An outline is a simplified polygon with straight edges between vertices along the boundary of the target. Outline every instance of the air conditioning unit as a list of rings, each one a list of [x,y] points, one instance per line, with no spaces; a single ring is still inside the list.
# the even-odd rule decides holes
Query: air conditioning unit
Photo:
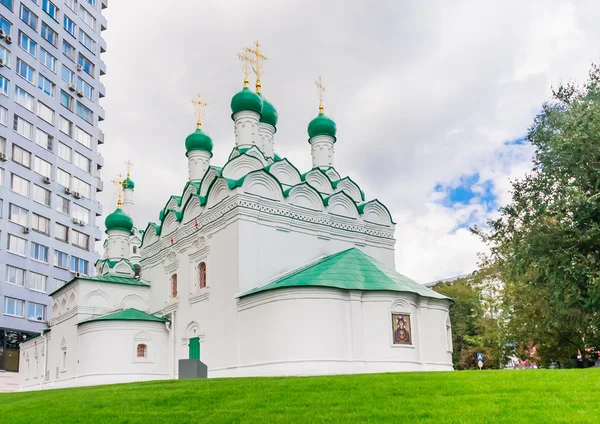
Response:
[[[50,184],[51,182],[51,181],[50,177],[47,177],[47,176],[43,178],[43,182],[46,184]]]
[[[82,97],[83,97],[84,94],[82,90],[77,90],[76,92],[77,96]]]
[[[79,220],[75,218],[72,219],[72,220],[74,224],[79,224]]]
[[[5,161],[7,160],[7,156],[6,153],[2,152],[1,154],[0,152],[0,159],[1,161]]]
[[[78,272],[74,272],[74,277],[77,278],[81,277],[82,275],[82,274]]]
[[[81,220],[79,222],[80,227],[81,226],[85,226],[85,222]]]
[[[0,38],[5,38],[6,36],[6,35],[5,31],[0,29]]]
[[[82,71],[83,69],[82,65],[78,64],[77,67],[77,71]]]
[[[78,192],[73,192],[73,196],[78,199],[82,198],[81,197],[80,193]]]
[[[71,194],[71,189],[69,187],[65,187],[65,191],[64,189],[65,194]]]
[[[12,40],[10,36],[6,36],[6,42],[7,44],[11,44],[12,42]]]
[[[71,83],[70,83],[68,87],[69,90],[71,91],[75,91],[76,89],[76,88],[75,84]]]
[[[23,233],[25,234],[29,234],[30,233],[30,229],[28,227],[24,227],[23,229]]]

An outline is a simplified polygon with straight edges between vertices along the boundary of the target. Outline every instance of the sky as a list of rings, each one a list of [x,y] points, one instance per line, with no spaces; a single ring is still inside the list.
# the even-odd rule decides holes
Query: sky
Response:
[[[396,223],[396,269],[422,283],[469,273],[477,268],[477,253],[487,249],[468,229],[474,224],[485,225],[510,198],[510,180],[521,177],[531,169],[532,148],[523,140],[542,104],[550,99],[552,87],[567,81],[584,82],[592,62],[600,62],[600,28],[595,18],[600,15],[600,2],[589,0],[470,1],[394,0],[256,0],[250,1],[178,0],[173,2],[129,0],[110,2],[105,12],[109,27],[103,34],[108,46],[102,57],[108,70],[101,80],[106,87],[106,96],[101,102],[107,117],[101,125],[106,141],[99,149],[105,160],[102,172],[106,190],[99,195],[106,215],[115,208],[116,196],[109,181],[125,170],[125,160],[133,161],[132,178],[135,182],[136,219],[143,229],[148,221],[154,221],[171,194],[180,195],[188,177],[184,140],[196,128],[192,99],[199,91],[208,104],[202,126],[214,141],[212,165],[223,165],[235,143],[229,105],[232,96],[242,88],[243,76],[236,53],[259,39],[267,59],[262,80],[263,93],[280,113],[274,149],[304,172],[312,167],[306,127],[319,111],[315,78],[321,76],[327,89],[324,101],[326,114],[336,121],[338,128],[334,165],[341,175],[348,175],[362,187],[368,199],[377,198],[388,206]]]

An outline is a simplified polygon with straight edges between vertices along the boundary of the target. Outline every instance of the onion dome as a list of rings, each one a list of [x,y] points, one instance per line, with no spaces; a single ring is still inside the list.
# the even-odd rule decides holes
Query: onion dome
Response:
[[[318,116],[311,121],[308,126],[308,131],[309,139],[317,136],[324,135],[333,137],[335,141],[336,135],[337,127],[335,123],[332,119],[328,117],[321,111]]]
[[[188,153],[191,151],[206,151],[212,154],[213,143],[211,138],[200,128],[197,128],[196,131],[191,134],[186,138],[185,142],[185,146]]]
[[[122,182],[122,187],[124,190],[127,189],[133,190],[135,186],[134,182],[131,180],[129,176]]]
[[[278,113],[274,106],[268,101],[264,97],[261,93],[257,94],[260,96],[263,102],[263,109],[262,109],[260,122],[268,124],[276,127],[278,119]]]
[[[259,113],[261,113],[263,109],[263,101],[260,96],[253,92],[247,87],[244,87],[242,91],[239,92],[232,98],[231,102],[232,118],[235,113],[242,111],[253,111]]]
[[[113,230],[119,230],[128,232],[132,232],[131,231],[133,227],[133,222],[131,218],[126,214],[123,211],[119,206],[114,212],[107,216],[105,220],[106,232]]]

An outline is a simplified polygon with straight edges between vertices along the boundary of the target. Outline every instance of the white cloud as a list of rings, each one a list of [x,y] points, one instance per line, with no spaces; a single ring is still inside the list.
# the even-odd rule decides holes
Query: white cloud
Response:
[[[495,193],[503,204],[508,200],[508,176],[522,175],[529,167],[529,153],[503,143],[523,136],[543,102],[549,98],[551,86],[562,79],[585,79],[590,62],[598,58],[596,46],[600,30],[593,17],[599,15],[600,4],[590,1],[502,1],[404,2],[265,0],[252,2],[179,0],[166,7],[150,7],[147,2],[111,2],[107,12],[107,75],[102,78],[108,93],[102,104],[106,111],[103,179],[107,181],[124,169],[123,161],[131,158],[136,186],[137,213],[139,221],[155,220],[170,194],[180,194],[187,177],[184,138],[195,128],[191,98],[199,90],[210,104],[204,124],[216,144],[212,164],[222,164],[233,146],[233,131],[228,102],[240,88],[242,78],[235,52],[259,38],[269,59],[263,81],[264,94],[276,105],[280,115],[275,149],[305,171],[311,165],[305,126],[316,113],[317,100],[312,82],[321,74],[327,86],[326,112],[335,118],[339,128],[335,167],[359,183],[369,198],[377,197],[389,206],[397,222],[397,269],[422,281],[464,273],[474,269],[481,244],[464,229],[455,230],[467,216],[483,222],[488,214],[476,204],[446,208],[435,201],[434,187],[475,173],[493,181]],[[114,195],[109,188],[100,196],[106,213],[114,208]]]

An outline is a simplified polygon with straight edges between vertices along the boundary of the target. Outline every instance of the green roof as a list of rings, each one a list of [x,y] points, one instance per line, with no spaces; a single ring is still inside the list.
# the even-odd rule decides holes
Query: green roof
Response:
[[[132,308],[122,310],[105,315],[97,317],[78,323],[78,325],[86,323],[105,321],[138,321],[163,322],[169,322],[169,320],[165,318],[155,316],[139,310]]]
[[[90,281],[101,283],[107,283],[137,286],[145,287],[149,287],[149,284],[145,283],[137,278],[116,276],[112,275],[103,275],[101,276],[88,277],[86,276],[78,277],[74,278],[66,284],[53,292],[49,294],[50,296],[70,285],[74,282],[79,280]]]
[[[242,297],[253,294],[286,287],[328,287],[349,290],[382,291],[388,291],[414,293],[420,296],[438,299],[448,299],[447,297],[433,291],[388,267],[356,248],[352,248],[326,257],[306,266],[302,267],[267,284],[245,292],[237,297]]]

